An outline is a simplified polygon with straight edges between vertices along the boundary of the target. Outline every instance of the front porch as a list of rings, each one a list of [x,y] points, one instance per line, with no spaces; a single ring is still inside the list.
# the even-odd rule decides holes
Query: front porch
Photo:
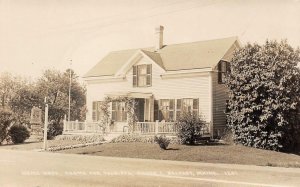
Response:
[[[92,115],[90,119],[94,122],[86,121],[87,122],[69,121],[64,120],[64,134],[83,133],[129,133],[148,134],[167,134],[174,135],[178,133],[179,128],[177,123],[175,122],[178,116],[185,110],[198,114],[199,114],[199,103],[198,99],[165,99],[155,100],[153,93],[129,92],[115,92],[104,94],[108,97],[101,101],[93,101],[92,108]],[[201,131],[202,134],[208,135],[210,134],[212,125],[207,122]]]
[[[95,122],[90,122],[68,121],[64,120],[63,134],[82,134],[95,133],[99,134],[114,133],[129,133],[129,127],[126,123],[123,127],[123,131],[115,131],[107,125],[102,125],[101,123]],[[172,135],[176,135],[178,132],[179,128],[177,123],[173,122],[166,122],[162,121],[162,122],[157,121],[155,122],[136,122],[133,126],[133,133],[142,134],[157,135],[161,134]],[[203,128],[200,132],[204,135],[209,134],[209,128],[210,124],[208,122]]]

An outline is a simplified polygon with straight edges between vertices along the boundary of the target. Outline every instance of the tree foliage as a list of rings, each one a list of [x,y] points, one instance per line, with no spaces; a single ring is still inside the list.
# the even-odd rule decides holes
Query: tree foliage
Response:
[[[226,84],[229,89],[229,97],[227,119],[227,123],[233,132],[234,140],[245,145],[264,149],[279,150],[294,148],[296,144],[296,137],[299,136],[300,127],[299,120],[299,111],[300,72],[296,65],[300,60],[300,50],[295,50],[285,41],[278,42],[274,41],[267,41],[264,45],[253,44],[248,44],[237,52],[235,54],[232,61],[229,75],[226,80]]]
[[[12,111],[13,111],[15,118],[19,124],[29,124],[30,120],[30,116],[31,110],[34,106],[38,107],[42,107],[43,100],[39,94],[35,89],[35,85],[30,83],[26,83],[28,84],[24,84],[16,91],[9,104]]]
[[[69,89],[70,79],[68,71],[72,71],[71,92],[71,101],[70,105],[71,111],[70,120],[79,120],[81,109],[85,104],[85,90],[83,86],[77,81],[76,76],[72,70],[67,70],[64,74],[56,70],[46,70],[40,79],[37,81],[36,88],[37,91],[41,97],[47,97],[49,104],[49,121],[54,121],[59,124],[63,118],[65,114],[68,114],[69,100]]]
[[[0,146],[2,142],[7,139],[8,135],[8,130],[11,123],[13,119],[12,115],[14,114],[8,109],[6,109],[0,108]]]
[[[45,102],[44,104],[44,99],[46,96],[49,104],[49,120],[51,125],[49,125],[50,131],[54,135],[61,131],[63,115],[68,115],[69,99],[70,74],[72,75],[71,88],[71,104],[70,106],[71,110],[70,120],[82,120],[85,103],[85,89],[79,82],[76,75],[73,70],[67,70],[66,72],[62,72],[55,70],[46,70],[40,78],[36,81],[28,81],[24,78],[13,76],[8,73],[0,74],[0,107],[9,109],[17,124],[24,124],[28,125],[30,120],[30,115],[32,107],[38,107],[44,110]]]
[[[5,72],[1,74],[0,75],[0,106],[3,108],[8,107],[9,103],[17,90],[22,84],[21,81],[21,79],[22,78],[11,75],[10,73]]]

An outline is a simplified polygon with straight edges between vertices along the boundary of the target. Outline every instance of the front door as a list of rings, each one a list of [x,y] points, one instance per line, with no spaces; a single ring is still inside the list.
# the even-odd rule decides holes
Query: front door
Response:
[[[135,113],[137,117],[139,123],[140,122],[144,122],[144,113],[145,99],[141,98],[137,98],[136,100],[135,98],[135,102],[137,103],[135,110]]]

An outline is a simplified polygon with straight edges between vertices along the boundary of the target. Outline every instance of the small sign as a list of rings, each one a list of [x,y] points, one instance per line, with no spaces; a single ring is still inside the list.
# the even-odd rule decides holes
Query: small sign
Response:
[[[36,107],[33,107],[31,111],[31,114],[30,123],[39,124],[43,123],[42,122],[42,110]]]

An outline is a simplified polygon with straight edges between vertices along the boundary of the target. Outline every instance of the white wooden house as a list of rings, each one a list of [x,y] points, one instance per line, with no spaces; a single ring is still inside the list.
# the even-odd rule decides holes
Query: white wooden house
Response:
[[[126,96],[135,98],[138,104],[135,110],[138,118],[139,122],[149,123],[157,121],[175,121],[183,110],[189,110],[202,116],[209,124],[209,132],[211,136],[219,135],[224,129],[226,120],[225,111],[225,105],[228,96],[223,81],[223,76],[226,74],[227,68],[235,50],[239,48],[240,44],[237,37],[226,38],[204,41],[167,45],[163,45],[163,33],[164,27],[160,26],[155,29],[156,39],[154,47],[116,51],[111,52],[90,70],[85,74],[84,79],[87,84],[87,121],[98,121],[101,114],[98,104],[108,96]],[[123,131],[127,124],[126,117],[126,113],[124,103],[112,103],[111,110],[111,117],[114,122],[113,131]]]

